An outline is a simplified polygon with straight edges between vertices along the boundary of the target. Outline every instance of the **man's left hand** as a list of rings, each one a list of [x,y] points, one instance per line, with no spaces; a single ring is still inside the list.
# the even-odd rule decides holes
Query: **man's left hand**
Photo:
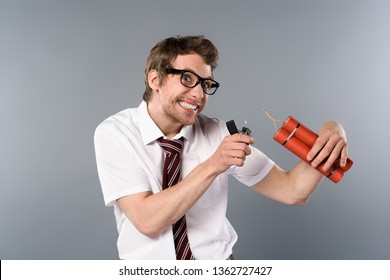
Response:
[[[328,121],[322,125],[319,132],[319,136],[315,143],[310,151],[307,156],[307,160],[311,161],[311,166],[315,168],[322,162],[326,159],[323,169],[328,170],[332,166],[335,161],[340,160],[340,164],[343,168],[345,166],[348,156],[348,148],[346,134],[341,124],[335,121]]]

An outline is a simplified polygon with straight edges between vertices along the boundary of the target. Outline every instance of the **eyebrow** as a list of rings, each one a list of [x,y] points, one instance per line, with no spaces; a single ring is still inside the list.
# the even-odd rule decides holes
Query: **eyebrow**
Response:
[[[195,74],[203,79],[212,79],[213,81],[214,77],[213,76],[203,77],[197,73],[193,70],[188,68],[183,68],[185,69],[180,69],[182,70],[190,72],[194,74]]]

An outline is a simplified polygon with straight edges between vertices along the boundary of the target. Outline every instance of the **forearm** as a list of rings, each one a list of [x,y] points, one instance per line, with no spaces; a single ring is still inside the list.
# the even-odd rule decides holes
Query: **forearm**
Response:
[[[298,162],[287,174],[290,182],[291,194],[296,201],[295,205],[296,204],[305,204],[311,195],[316,189],[323,179],[324,176],[314,168],[309,165],[303,161]]]
[[[291,170],[287,172],[275,164],[267,176],[257,183],[252,186],[253,190],[267,197],[285,204],[292,205],[304,205],[310,196],[315,190],[321,181],[323,176],[316,170],[301,160]]]
[[[161,232],[181,218],[196,202],[207,190],[218,175],[224,172],[232,165],[243,166],[246,156],[250,154],[251,150],[248,145],[253,143],[253,138],[247,135],[239,134],[229,136],[225,137],[213,155],[194,169],[177,184],[158,193],[154,194],[147,192],[124,197],[118,200],[119,207],[124,211],[126,215],[141,232],[150,237],[158,236]]]
[[[157,236],[165,229],[173,224],[184,215],[190,209],[209,187],[219,173],[212,168],[212,161],[208,160],[198,166],[177,184],[155,194],[147,194],[143,197],[132,200],[131,196],[117,200],[121,208],[138,229],[144,234],[152,238]]]
[[[246,135],[237,134],[230,136],[224,138],[222,142],[213,155],[194,169],[181,181],[176,185],[155,195],[151,195],[144,200],[145,204],[143,208],[146,209],[145,214],[150,221],[154,228],[161,230],[174,223],[184,215],[207,190],[218,175],[224,172],[232,165],[243,166],[246,156],[252,153],[248,145],[253,143],[253,139]],[[162,208],[165,212],[158,215],[154,213],[160,213]]]

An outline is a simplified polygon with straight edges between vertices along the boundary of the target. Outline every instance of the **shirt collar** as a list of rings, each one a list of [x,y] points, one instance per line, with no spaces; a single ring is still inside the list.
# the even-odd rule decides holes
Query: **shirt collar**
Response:
[[[144,145],[147,145],[161,137],[165,137],[163,133],[152,119],[149,114],[147,108],[147,103],[144,101],[142,101],[137,110],[139,126],[140,131],[143,141]],[[184,126],[181,130],[173,139],[177,139],[183,137],[189,141],[192,142],[194,138],[194,128],[193,124],[188,126]]]

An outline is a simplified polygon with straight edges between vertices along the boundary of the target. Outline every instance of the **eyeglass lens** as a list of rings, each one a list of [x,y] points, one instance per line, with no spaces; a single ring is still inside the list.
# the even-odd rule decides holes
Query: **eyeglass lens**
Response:
[[[193,73],[189,72],[183,72],[181,76],[181,82],[184,86],[191,87],[195,87],[200,81],[203,91],[207,94],[212,94],[216,91],[217,87],[216,83],[213,80],[209,79],[203,79],[201,80],[198,76]]]

